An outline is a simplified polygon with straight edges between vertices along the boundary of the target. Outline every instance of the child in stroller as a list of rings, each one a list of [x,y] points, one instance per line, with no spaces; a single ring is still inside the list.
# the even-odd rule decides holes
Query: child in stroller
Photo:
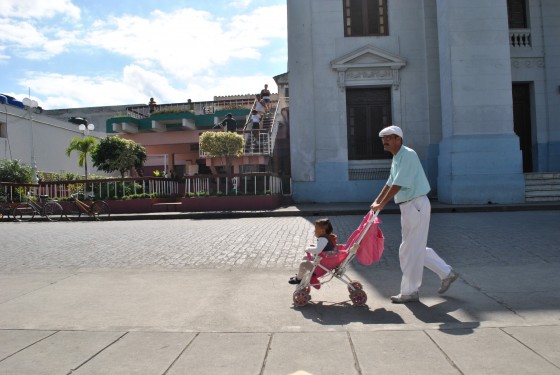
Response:
[[[306,273],[311,272],[313,268],[313,256],[310,254],[319,255],[324,259],[328,258],[331,259],[334,257],[338,258],[337,239],[336,234],[333,234],[333,226],[328,218],[324,218],[316,221],[314,234],[317,238],[316,243],[310,246],[305,250],[308,255],[306,260],[305,260],[300,263],[299,270],[295,277],[290,278],[289,283],[292,284],[300,284],[302,279]]]
[[[370,265],[381,258],[384,246],[384,237],[378,226],[381,222],[377,217],[377,212],[370,211],[364,218],[359,226],[348,239],[347,244],[337,244],[337,237],[332,232],[332,225],[328,219],[319,219],[315,224],[315,235],[317,239],[317,244],[306,249],[307,255],[307,260],[301,263],[297,275],[289,280],[289,284],[297,284],[296,290],[293,294],[293,301],[296,306],[305,306],[311,298],[310,294],[311,286],[317,289],[335,277],[347,285],[350,298],[355,306],[365,305],[367,297],[360,282],[350,279],[346,274],[346,268],[355,257],[364,265]]]

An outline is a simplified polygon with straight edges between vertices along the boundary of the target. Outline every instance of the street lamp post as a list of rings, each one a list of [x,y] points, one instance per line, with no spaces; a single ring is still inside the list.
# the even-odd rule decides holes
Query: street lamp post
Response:
[[[91,130],[92,132],[95,128],[94,124],[87,124],[87,126],[84,124],[80,124],[79,126],[79,130],[80,130],[83,132],[84,136],[88,135]]]
[[[25,98],[21,101],[27,108],[29,114],[31,139],[31,163],[33,171],[33,180],[38,183],[37,174],[37,167],[35,157],[34,143],[33,124],[33,120],[31,110],[38,107],[38,102],[29,98]]]

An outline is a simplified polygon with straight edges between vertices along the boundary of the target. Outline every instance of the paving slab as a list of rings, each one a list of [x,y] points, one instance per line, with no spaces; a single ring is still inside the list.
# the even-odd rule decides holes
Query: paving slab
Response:
[[[55,331],[18,330],[0,330],[0,361],[5,359],[30,346],[46,338],[55,333]]]
[[[182,374],[216,375],[260,374],[267,352],[270,341],[272,335],[263,333],[200,333],[182,354],[165,375]]]
[[[196,335],[192,333],[146,332],[129,332],[72,373],[75,374],[104,374],[109,373],[113,375],[144,374],[148,375],[157,374],[163,374],[180,355]]]
[[[445,353],[454,364],[465,374],[560,374],[560,369],[529,348],[513,338],[501,329],[497,328],[485,328],[487,329],[463,330],[449,330],[445,331],[427,330],[426,332]]]
[[[36,375],[67,374],[104,349],[125,333],[121,332],[99,332],[77,331],[58,332],[0,362],[0,374]]]
[[[25,272],[23,273],[4,273],[0,274],[0,285],[8,285],[11,287],[0,287],[0,304],[10,300],[49,286],[72,275],[72,273],[66,272]]]
[[[306,333],[276,333],[273,338],[262,375],[274,375],[299,373],[304,374],[339,375],[355,375],[359,372],[347,332],[308,332]]]
[[[560,346],[560,326],[538,326],[536,327],[511,327],[503,328],[503,331],[507,333],[550,362],[560,369],[560,350],[558,349]]]
[[[459,374],[458,370],[447,358],[445,354],[431,339],[424,331],[378,331],[376,332],[351,332],[351,338],[361,370],[361,374]]]

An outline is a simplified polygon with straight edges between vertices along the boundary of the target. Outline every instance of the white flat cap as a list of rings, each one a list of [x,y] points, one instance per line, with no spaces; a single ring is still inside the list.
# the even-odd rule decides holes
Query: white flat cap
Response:
[[[379,136],[379,137],[383,137],[389,135],[396,135],[402,138],[403,138],[403,132],[401,128],[397,126],[393,125],[390,126],[385,128],[380,131]]]

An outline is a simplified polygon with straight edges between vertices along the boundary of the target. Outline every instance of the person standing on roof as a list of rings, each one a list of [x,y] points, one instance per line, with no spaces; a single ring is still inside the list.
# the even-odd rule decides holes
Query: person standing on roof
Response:
[[[157,104],[153,97],[151,97],[149,102],[148,104],[149,108],[149,112],[150,114],[154,112],[156,110]]]
[[[419,301],[418,290],[422,282],[423,268],[426,267],[436,273],[441,278],[441,285],[437,293],[441,294],[447,291],[450,286],[459,276],[433,249],[426,247],[428,235],[431,211],[430,202],[426,195],[430,190],[430,186],[416,152],[412,149],[403,145],[403,133],[400,127],[393,125],[380,130],[379,136],[382,140],[385,151],[391,152],[393,156],[389,179],[374,202],[370,206],[373,211],[381,211],[392,198],[399,206],[401,214],[402,240],[399,250],[400,265],[403,274],[401,282],[400,294],[390,297],[393,303],[403,303]]]
[[[225,118],[220,124],[222,128],[223,129],[229,132],[236,132],[237,130],[237,124],[231,113],[228,113]]]

